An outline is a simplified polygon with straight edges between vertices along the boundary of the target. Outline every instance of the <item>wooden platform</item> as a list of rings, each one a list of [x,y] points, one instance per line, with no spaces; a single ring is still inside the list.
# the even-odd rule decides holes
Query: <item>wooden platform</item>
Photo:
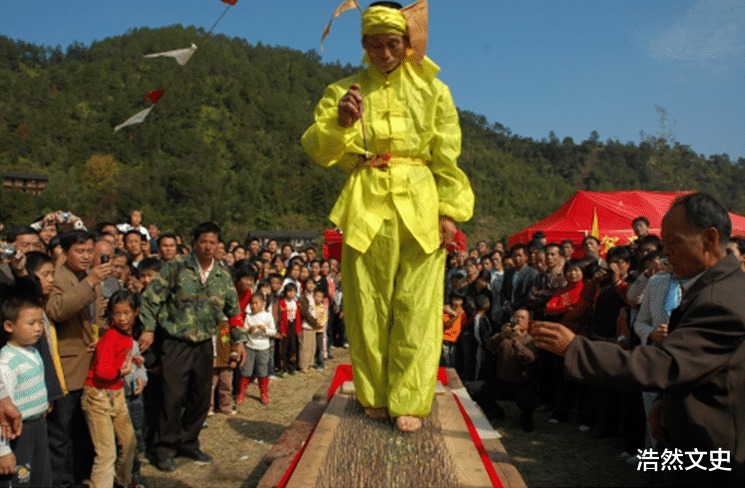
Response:
[[[501,443],[479,409],[468,398],[456,373],[448,369],[448,385],[443,393],[435,396],[431,415],[424,419],[423,429],[415,434],[403,434],[397,431],[392,421],[374,421],[365,417],[361,407],[354,397],[337,392],[327,404],[326,397],[328,385],[321,389],[266,456],[265,461],[271,465],[258,486],[265,487],[278,486],[296,455],[315,425],[315,430],[287,483],[287,487],[330,486],[493,486],[483,461],[470,434],[458,403],[462,404],[476,428],[481,427],[480,436],[489,459],[504,487],[521,487],[525,484]]]

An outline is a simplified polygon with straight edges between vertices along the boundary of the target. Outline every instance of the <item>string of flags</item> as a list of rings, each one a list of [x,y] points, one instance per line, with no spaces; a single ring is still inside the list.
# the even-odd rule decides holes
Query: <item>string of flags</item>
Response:
[[[149,107],[136,113],[120,124],[114,127],[113,132],[115,133],[125,127],[141,123],[145,120],[166,91],[166,89],[155,89],[144,96],[142,100],[148,100],[151,104]],[[163,57],[172,58],[181,66],[185,66],[199,47],[193,42],[189,48],[177,49],[158,53],[146,54],[144,58],[156,58]],[[230,8],[236,5],[238,0],[219,0],[223,3],[228,5],[206,34],[210,35],[217,25],[222,19]]]

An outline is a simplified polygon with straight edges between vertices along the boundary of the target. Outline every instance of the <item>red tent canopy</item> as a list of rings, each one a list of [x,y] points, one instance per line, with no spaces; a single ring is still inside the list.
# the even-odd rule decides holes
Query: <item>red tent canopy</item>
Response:
[[[591,233],[594,215],[597,215],[598,234],[604,249],[608,249],[617,245],[625,245],[634,234],[630,224],[636,216],[645,216],[650,222],[650,233],[660,235],[661,220],[675,198],[691,191],[677,192],[627,191],[603,192],[578,191],[553,214],[509,237],[508,242],[509,247],[515,244],[529,242],[534,232],[539,230],[546,233],[548,242],[560,242],[565,239],[571,239],[579,249],[583,238]],[[730,212],[733,226],[733,235],[745,235],[745,217]]]

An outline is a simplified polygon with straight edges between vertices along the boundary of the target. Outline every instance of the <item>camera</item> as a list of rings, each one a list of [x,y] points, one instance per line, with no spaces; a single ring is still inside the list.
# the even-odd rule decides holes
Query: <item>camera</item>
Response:
[[[101,256],[101,264],[104,264],[109,262],[110,260],[110,256],[107,254],[105,254]]]
[[[0,258],[5,259],[11,259],[16,253],[16,249],[14,245],[10,244],[0,244]]]

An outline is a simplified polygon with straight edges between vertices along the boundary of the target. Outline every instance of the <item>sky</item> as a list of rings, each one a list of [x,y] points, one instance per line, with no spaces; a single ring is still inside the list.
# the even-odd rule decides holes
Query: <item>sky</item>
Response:
[[[560,139],[571,137],[578,143],[589,138],[592,131],[597,131],[601,141],[616,140],[638,144],[644,135],[671,134],[675,140],[706,156],[727,153],[733,161],[745,157],[745,2],[738,0],[481,0],[470,1],[430,0],[428,55],[442,68],[440,78],[450,86],[457,107],[484,115],[490,123],[500,123],[518,135],[538,140],[548,138],[551,131]],[[193,25],[209,29],[227,6],[218,0],[1,0],[0,5],[0,34],[17,40],[65,48],[74,41],[86,44],[142,27],[154,28],[176,24]],[[320,34],[340,0],[239,0],[221,20],[214,32],[258,43],[286,46],[305,52],[320,49]],[[321,54],[324,61],[359,64],[363,55],[359,40],[359,13],[351,10],[335,20]],[[359,0],[363,9],[371,2]],[[665,115],[664,125],[660,120],[661,110]]]

